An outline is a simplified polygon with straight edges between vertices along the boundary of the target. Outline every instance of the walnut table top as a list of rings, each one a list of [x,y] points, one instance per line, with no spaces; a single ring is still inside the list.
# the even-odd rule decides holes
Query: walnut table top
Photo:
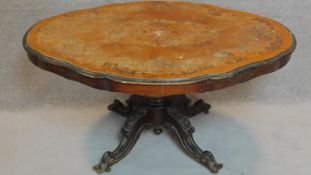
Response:
[[[296,42],[292,33],[281,24],[271,19],[248,13],[205,4],[199,4],[184,2],[153,2],[149,1],[107,5],[95,8],[70,12],[45,19],[33,26],[26,34],[24,40],[24,46],[27,51],[32,62],[42,68],[99,89],[149,96],[164,96],[216,90],[246,81],[257,76],[275,71],[286,64],[295,48]]]

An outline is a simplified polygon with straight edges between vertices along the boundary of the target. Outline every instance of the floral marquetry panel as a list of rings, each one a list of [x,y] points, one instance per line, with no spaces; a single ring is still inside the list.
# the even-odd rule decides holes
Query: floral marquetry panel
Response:
[[[185,2],[148,1],[144,2],[121,3],[111,4],[89,9],[73,11],[48,18],[31,27],[24,37],[24,45],[33,63],[42,68],[99,89],[151,96],[159,96],[216,90],[246,81],[260,75],[272,72],[284,66],[288,61],[297,44],[293,34],[284,26],[275,20],[249,13],[215,6],[207,4],[200,4]]]
[[[30,31],[27,37],[27,42],[32,49],[48,57],[66,62],[88,71],[93,72],[131,78],[157,78],[161,79],[180,78],[191,78],[203,76],[209,74],[219,74],[229,72],[240,67],[274,57],[292,47],[294,40],[291,34],[284,26],[270,19],[243,12],[225,9],[210,5],[194,4],[182,2],[139,2],[137,3],[108,5],[103,7],[71,12],[47,19],[34,26]]]

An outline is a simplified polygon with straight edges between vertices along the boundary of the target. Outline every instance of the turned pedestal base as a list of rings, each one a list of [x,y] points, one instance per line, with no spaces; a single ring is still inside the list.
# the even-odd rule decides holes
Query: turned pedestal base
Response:
[[[157,98],[149,98],[141,96],[132,95],[126,102],[127,106],[117,100],[107,108],[110,110],[117,113],[122,116],[127,118],[121,130],[122,138],[120,145],[112,152],[108,151],[104,154],[99,164],[93,167],[94,170],[99,173],[107,172],[111,171],[111,167],[118,162],[128,154],[134,146],[140,135],[143,130],[153,128],[154,134],[161,134],[164,128],[173,131],[178,139],[183,150],[190,156],[204,166],[209,169],[212,173],[216,173],[222,168],[222,164],[218,164],[211,152],[201,150],[194,141],[192,135],[195,131],[188,118],[192,117],[202,112],[207,113],[211,106],[200,100],[190,106],[190,100],[185,95]]]

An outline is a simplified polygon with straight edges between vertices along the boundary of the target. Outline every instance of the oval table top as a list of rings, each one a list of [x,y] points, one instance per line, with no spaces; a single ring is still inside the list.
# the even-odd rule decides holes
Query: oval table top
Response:
[[[213,5],[184,2],[149,1],[115,4],[111,4],[95,8],[75,11],[58,15],[41,21],[32,27],[26,34],[24,38],[24,46],[33,62],[40,67],[58,74],[70,79],[78,81],[96,88],[149,96],[162,96],[215,90],[246,81],[257,76],[274,71],[284,66],[288,61],[291,54],[295,50],[296,42],[294,36],[285,26],[271,19],[245,12],[218,7]]]

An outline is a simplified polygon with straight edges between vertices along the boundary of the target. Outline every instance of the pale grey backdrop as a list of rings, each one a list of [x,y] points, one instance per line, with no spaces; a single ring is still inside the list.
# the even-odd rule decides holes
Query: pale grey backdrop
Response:
[[[118,143],[118,132],[124,120],[120,117],[107,111],[106,106],[116,98],[125,99],[127,95],[116,93],[111,93],[94,89],[39,69],[31,64],[24,51],[21,43],[23,35],[28,28],[41,19],[66,11],[120,1],[87,0],[0,0],[0,175],[17,175],[21,174],[46,175],[72,174],[91,175],[96,174],[89,168],[98,161],[104,151],[114,149]],[[283,69],[275,73],[260,77],[246,83],[222,90],[203,94],[191,95],[192,99],[203,98],[214,106],[209,115],[201,115],[191,120],[196,129],[195,138],[202,148],[211,150],[215,155],[218,161],[224,163],[224,169],[218,174],[225,175],[250,175],[273,174],[291,175],[295,174],[304,175],[311,174],[310,158],[311,154],[311,78],[311,60],[309,56],[311,52],[311,11],[311,0],[217,0],[195,1],[196,2],[206,2],[256,13],[273,18],[287,25],[296,35],[298,42],[298,47],[289,64]],[[173,141],[165,134],[156,137],[150,132],[144,132],[134,149],[127,157],[114,167],[111,175],[132,174],[210,174],[206,169],[193,161],[180,151]]]

